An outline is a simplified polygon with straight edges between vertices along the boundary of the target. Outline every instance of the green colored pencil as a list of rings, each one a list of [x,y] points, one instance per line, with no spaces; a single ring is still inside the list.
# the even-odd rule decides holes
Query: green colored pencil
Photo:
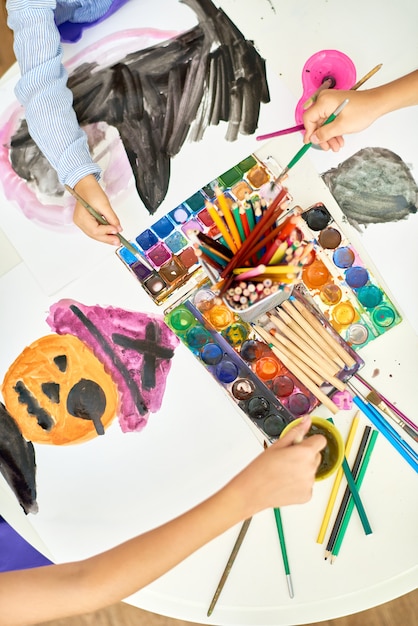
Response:
[[[345,457],[344,455],[342,466],[353,500],[353,502],[356,506],[365,534],[367,535],[373,533],[365,510],[359,495],[355,480]],[[334,424],[332,417],[327,420]]]
[[[332,564],[339,552],[354,506],[353,498],[350,498],[348,505],[345,512],[343,520],[340,527],[332,550],[331,562]],[[372,433],[359,470],[358,476],[356,480],[356,487],[359,489],[363,481],[371,456],[379,431],[375,430]]]
[[[288,588],[289,595],[292,599],[294,597],[294,593],[288,558],[285,540],[283,526],[280,509],[278,508],[274,508],[274,512],[275,518],[279,539],[282,557]]]

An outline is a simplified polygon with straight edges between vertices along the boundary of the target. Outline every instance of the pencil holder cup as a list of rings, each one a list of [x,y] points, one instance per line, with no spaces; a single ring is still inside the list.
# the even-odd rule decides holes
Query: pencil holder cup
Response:
[[[331,88],[342,90],[348,90],[352,88],[356,81],[356,70],[354,65],[350,58],[342,52],[330,49],[332,50],[323,50],[316,53],[307,60],[302,71],[302,76],[303,94],[297,105],[295,112],[295,118],[298,125],[303,122],[304,105],[309,98],[319,89],[326,79],[331,79]]]
[[[319,417],[311,416],[311,425],[306,437],[318,434],[325,436],[327,443],[325,447],[321,452],[321,461],[316,473],[316,481],[322,480],[330,476],[339,469],[343,461],[344,455],[344,443],[341,435],[338,429],[330,422],[326,419]],[[280,437],[282,437],[301,422],[301,418],[297,418],[288,424],[281,433]]]

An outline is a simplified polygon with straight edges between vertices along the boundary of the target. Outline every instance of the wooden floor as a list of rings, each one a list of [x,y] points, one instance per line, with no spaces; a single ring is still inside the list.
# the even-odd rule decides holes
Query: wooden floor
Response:
[[[120,603],[89,615],[49,622],[47,626],[193,626],[192,622],[186,622],[172,619],[138,609],[124,603]],[[418,590],[370,610],[335,620],[320,622],[324,626],[418,626]],[[0,75],[1,77],[14,61],[12,46],[12,36],[5,23],[5,14],[0,6]]]

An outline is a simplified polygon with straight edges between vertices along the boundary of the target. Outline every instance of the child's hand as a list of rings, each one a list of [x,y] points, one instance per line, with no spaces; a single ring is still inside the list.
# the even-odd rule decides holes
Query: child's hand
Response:
[[[116,246],[120,244],[119,238],[115,235],[123,230],[117,216],[113,210],[105,193],[96,179],[93,175],[88,175],[79,181],[75,186],[75,191],[89,204],[110,223],[107,225],[101,225],[97,221],[85,208],[77,202],[74,209],[73,220],[76,225],[88,236],[98,241]]]
[[[321,461],[320,451],[326,446],[326,439],[321,435],[315,435],[305,438],[311,424],[311,419],[307,415],[299,425],[290,430],[283,438],[277,441],[261,454],[245,469],[232,482],[244,496],[245,504],[248,508],[248,517],[263,509],[307,502],[311,498],[316,471]]]
[[[303,120],[306,130],[303,142],[317,144],[324,150],[339,151],[344,145],[343,134],[353,133],[364,129],[374,122],[377,116],[376,109],[373,103],[375,97],[370,90],[361,92],[336,90],[327,89],[319,93],[316,102],[306,110],[303,116]],[[350,101],[333,122],[323,125],[326,120],[346,98]]]

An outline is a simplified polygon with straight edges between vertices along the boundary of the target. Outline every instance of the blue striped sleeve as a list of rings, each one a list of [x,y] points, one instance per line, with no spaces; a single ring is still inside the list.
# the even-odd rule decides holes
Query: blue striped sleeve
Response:
[[[54,20],[55,0],[40,0],[36,2],[28,2],[24,0],[10,0],[7,4],[9,26],[14,32],[14,49],[21,73],[21,77],[16,86],[15,92],[18,99],[24,107],[29,133],[45,156],[57,172],[60,182],[72,187],[87,174],[94,174],[98,179],[101,171],[99,166],[93,162],[89,151],[86,134],[79,126],[73,107],[73,93],[66,87],[68,75],[62,63],[62,49],[59,33]]]

